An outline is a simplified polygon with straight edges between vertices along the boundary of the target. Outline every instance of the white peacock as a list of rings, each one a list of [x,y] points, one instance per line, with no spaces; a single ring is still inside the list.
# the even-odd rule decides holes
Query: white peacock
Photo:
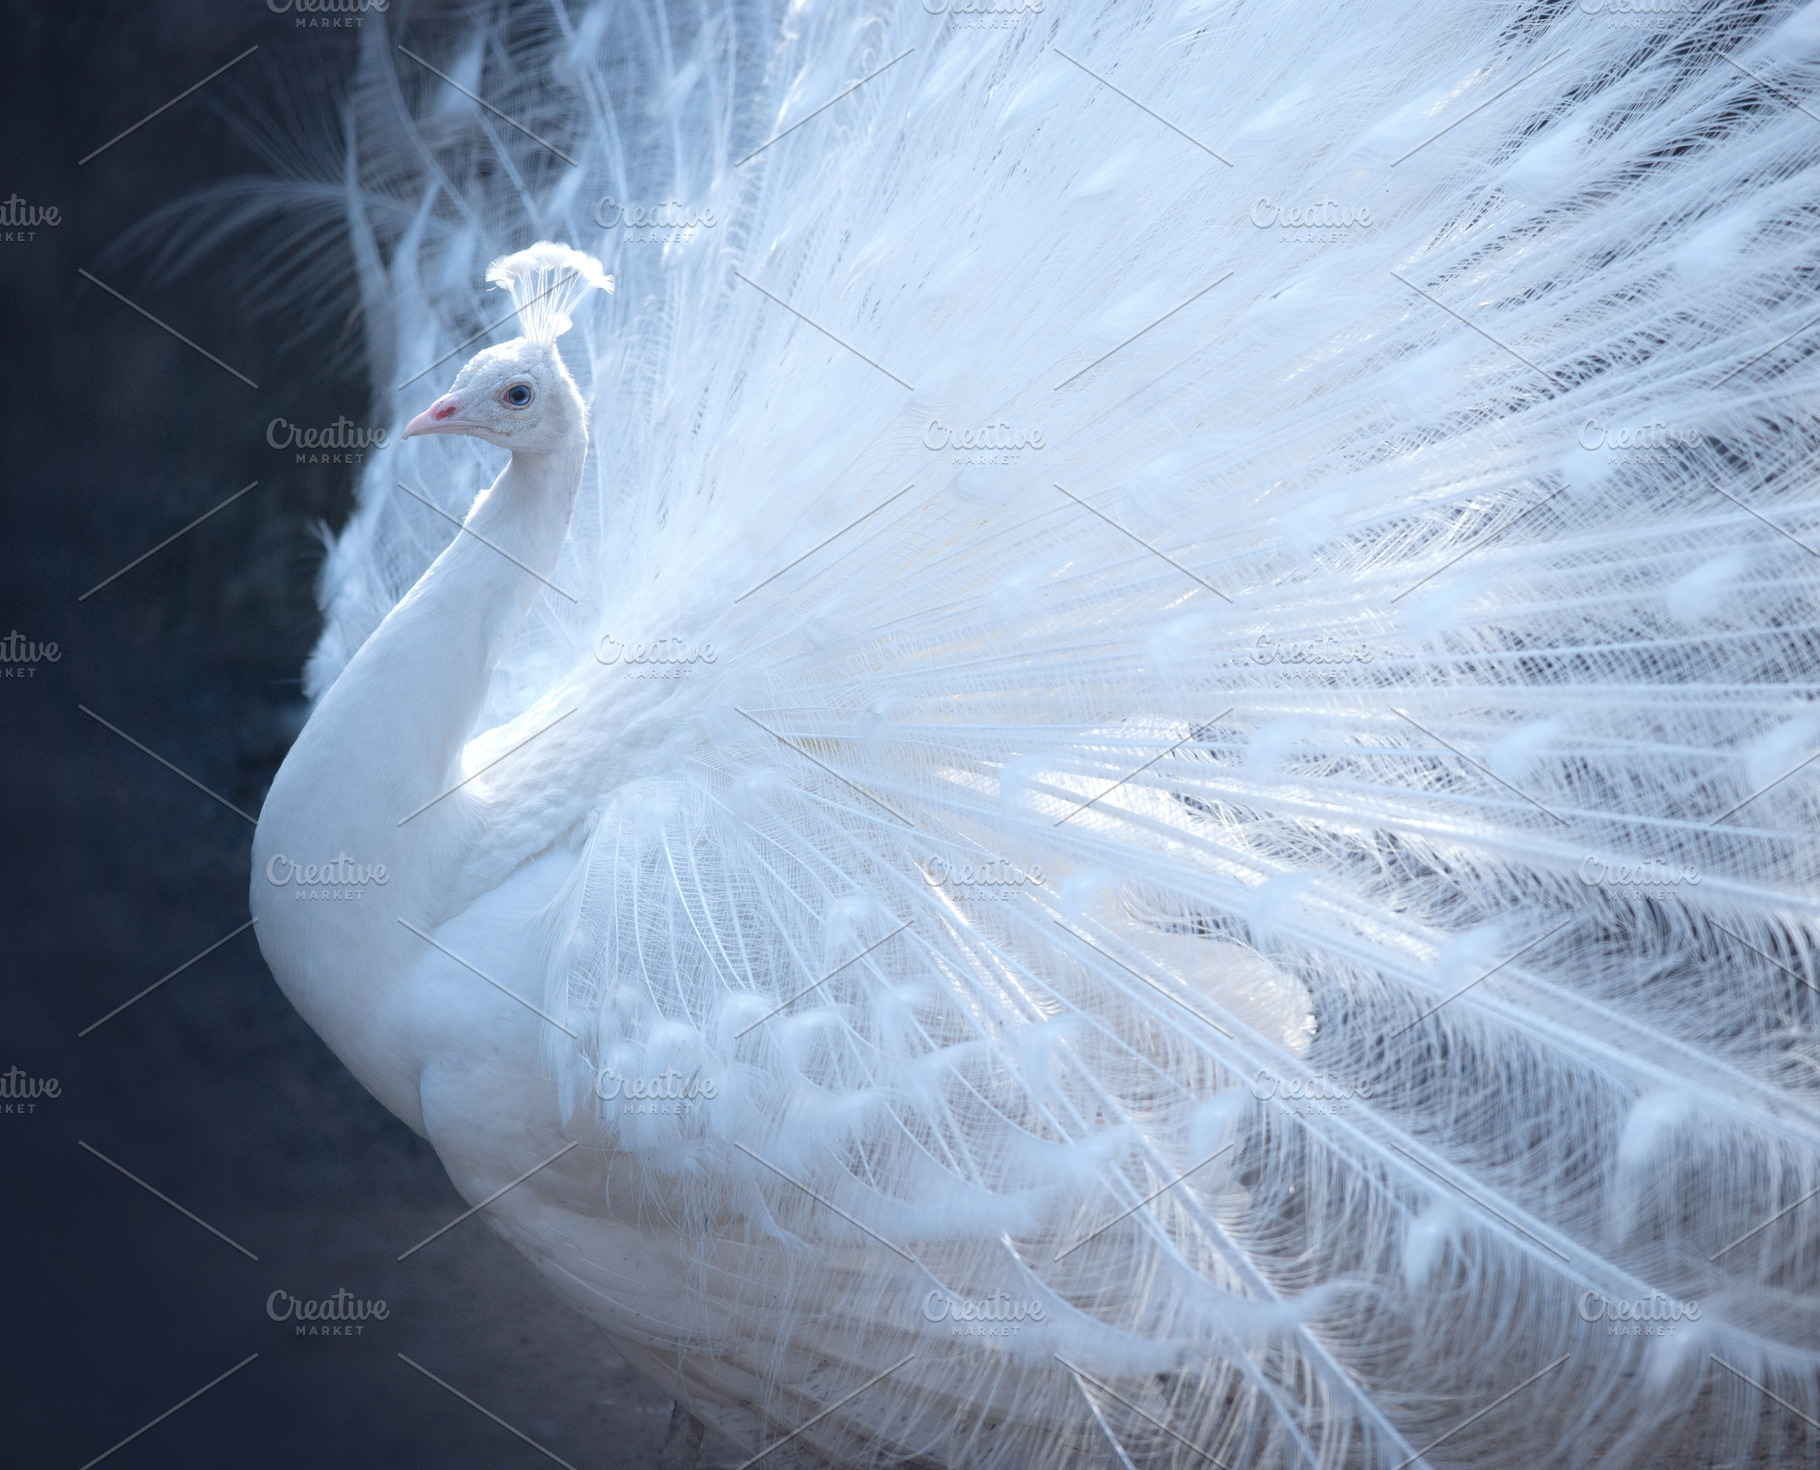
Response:
[[[1791,1457],[1800,1415],[1820,1413],[1820,991],[1815,988],[1813,620],[1817,357],[1792,337],[1811,298],[1812,233],[1789,226],[1820,165],[1812,123],[1727,65],[1817,65],[1812,6],[1779,29],[1748,5],[1708,7],[1700,47],[1655,46],[1571,9],[1455,5],[1159,8],[1124,0],[1031,12],[999,32],[845,3],[788,7],[756,67],[744,8],[662,42],[606,4],[559,41],[498,33],[522,65],[496,92],[592,170],[638,170],[726,227],[661,251],[610,237],[611,266],[548,240],[496,260],[523,336],[478,353],[375,459],[327,568],[313,714],[270,791],[253,848],[259,941],[284,992],[377,1098],[431,1141],[467,1198],[486,1216],[741,1459],[779,1440],[837,1465],[1355,1467],[1661,1463],[1682,1414],[1699,1413],[1718,1452]],[[427,164],[376,121],[391,180],[421,180],[423,206],[358,261],[377,367],[462,339],[469,265],[536,233],[589,239],[585,191],[555,162]],[[1321,250],[1268,237],[1246,215],[1260,197],[1331,199],[1372,221]],[[258,876],[275,857],[386,869],[362,904],[302,905]],[[1016,424],[1042,441],[1014,464],[958,467],[926,444],[930,424]],[[1586,421],[1673,427],[1659,464],[1622,463],[1577,436]],[[671,678],[633,678],[611,648],[714,648]],[[1585,873],[1698,871],[1662,893]],[[649,102],[604,120],[587,105],[622,82]]]

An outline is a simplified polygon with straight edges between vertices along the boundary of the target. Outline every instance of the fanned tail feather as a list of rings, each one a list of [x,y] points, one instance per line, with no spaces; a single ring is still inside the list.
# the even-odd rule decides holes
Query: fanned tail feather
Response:
[[[409,378],[490,320],[484,263],[544,238],[600,256],[618,283],[562,340],[595,426],[581,501],[562,565],[499,669],[474,766],[578,707],[489,778],[503,816],[450,911],[540,854],[571,847],[580,863],[546,918],[546,1035],[544,1060],[574,1124],[611,1147],[608,1217],[687,1277],[673,1333],[623,1312],[572,1236],[506,1228],[694,1406],[754,1451],[915,1353],[792,1441],[846,1465],[1647,1465],[1696,1429],[1703,1463],[1799,1463],[1820,1435],[1820,976],[1815,954],[1817,766],[1814,242],[1820,11],[1691,4],[1632,29],[1596,6],[1120,4],[1023,8],[1000,30],[920,7],[735,6],[690,20],[648,4],[500,13],[441,46],[437,64],[551,145],[543,147],[376,48],[347,115],[349,233],[391,420],[421,409],[461,363]],[[490,477],[496,451],[445,438],[380,451],[325,572],[319,692],[446,541],[449,527],[393,488],[401,478],[459,512]],[[689,1108],[628,1112],[612,1078],[695,1078]],[[626,221],[668,200],[695,220],[654,243]]]

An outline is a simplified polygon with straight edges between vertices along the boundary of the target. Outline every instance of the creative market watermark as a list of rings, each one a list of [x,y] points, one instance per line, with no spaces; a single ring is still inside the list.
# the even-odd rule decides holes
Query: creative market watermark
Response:
[[[357,1298],[345,1288],[338,1289],[332,1296],[314,1300],[300,1298],[280,1287],[270,1293],[265,1302],[266,1315],[274,1322],[292,1322],[294,1337],[362,1337],[367,1323],[388,1320],[389,1308],[383,1299],[368,1300]]]
[[[624,229],[624,239],[629,243],[681,244],[690,241],[698,231],[713,229],[720,223],[712,207],[700,208],[673,200],[653,206],[624,204],[607,195],[597,201],[594,212],[595,223],[603,230]]]
[[[673,637],[662,637],[650,642],[624,642],[608,632],[597,641],[594,657],[603,666],[619,665],[626,678],[679,679],[694,671],[695,664],[714,664],[718,656],[711,643],[703,642],[699,644]]]
[[[965,891],[969,896],[1003,900],[1027,883],[1041,887],[1045,882],[1045,873],[1040,865],[1033,864],[1027,871],[1021,870],[1005,859],[989,859],[979,863],[963,860],[958,863],[936,854],[919,866],[929,886]]]
[[[1040,1323],[1045,1320],[1045,1304],[1035,1299],[1015,1299],[1001,1289],[982,1299],[966,1299],[937,1288],[929,1292],[921,1302],[921,1316],[931,1324],[948,1323],[950,1337],[990,1338],[1016,1336],[1024,1322]]]
[[[390,0],[265,0],[265,7],[274,15],[292,14],[295,28],[343,30],[362,28],[364,17],[367,12],[382,14],[387,11]]]
[[[938,418],[930,420],[921,437],[925,448],[950,455],[950,464],[969,466],[1007,466],[1017,464],[1019,455],[1027,451],[1042,450],[1045,446],[1041,429],[1017,429],[1002,419],[977,428],[959,428],[948,425]]]
[[[1623,456],[1619,463],[1667,465],[1671,460],[1670,450],[1695,446],[1702,440],[1697,430],[1669,425],[1653,419],[1643,426],[1610,426],[1595,418],[1587,418],[1580,427],[1577,437],[1580,448],[1588,452],[1613,452]]]
[[[1261,1068],[1250,1081],[1251,1094],[1260,1102],[1275,1100],[1284,1111],[1299,1114],[1337,1114],[1345,1111],[1351,1102],[1369,1100],[1372,1091],[1371,1082],[1363,1079],[1349,1082],[1324,1073],[1311,1078],[1281,1077]]]
[[[18,194],[14,194],[0,203],[0,243],[29,243],[35,240],[38,228],[55,227],[61,223],[60,209],[56,206],[32,206]]]
[[[387,429],[359,427],[344,416],[338,416],[334,423],[324,428],[306,428],[291,424],[282,417],[276,417],[268,424],[265,437],[271,448],[279,450],[289,448],[295,451],[294,464],[359,464],[364,462],[364,450],[385,448]]]
[[[34,678],[40,663],[57,663],[62,656],[57,642],[38,643],[25,638],[15,629],[0,641],[0,679]]]
[[[0,1075],[0,1115],[35,1113],[39,1099],[57,1099],[61,1094],[61,1084],[58,1078],[33,1077],[15,1064]]]
[[[925,13],[932,15],[947,15],[952,26],[962,28],[1008,28],[1044,11],[1044,0],[921,0]]]
[[[1256,199],[1247,216],[1254,227],[1260,230],[1275,230],[1279,239],[1286,243],[1333,243],[1360,238],[1373,224],[1371,206],[1351,206],[1329,198],[1309,203],[1285,204],[1267,194]]]
[[[1628,28],[1647,28],[1665,23],[1665,18],[1674,16],[1691,17],[1697,13],[1695,0],[1579,0],[1578,9],[1587,16],[1603,19],[1607,25]]]
[[[390,881],[385,863],[363,865],[341,852],[331,862],[301,864],[281,853],[273,855],[265,866],[266,880],[274,887],[294,887],[294,897],[300,901],[358,902],[363,900],[369,886],[382,887]]]
[[[596,1071],[595,1090],[596,1097],[605,1102],[620,1101],[622,1114],[682,1116],[693,1111],[698,1101],[713,1101],[719,1093],[716,1082],[692,1074],[686,1077],[675,1068],[666,1069],[663,1073],[646,1077],[627,1077],[604,1065]]]
[[[1344,644],[1328,635],[1307,641],[1280,644],[1268,634],[1261,634],[1250,656],[1253,663],[1264,665],[1280,664],[1336,665],[1373,662],[1373,651],[1367,644]]]
[[[1647,1298],[1634,1300],[1612,1299],[1593,1289],[1587,1289],[1578,1299],[1576,1311],[1581,1320],[1589,1324],[1606,1321],[1608,1336],[1670,1336],[1681,1321],[1697,1322],[1702,1309],[1697,1301],[1683,1302],[1654,1291]]]
[[[1658,858],[1623,861],[1588,853],[1578,866],[1578,876],[1584,886],[1636,890],[1644,896],[1666,899],[1684,884],[1690,887],[1698,886],[1702,878],[1696,864],[1670,864]]]

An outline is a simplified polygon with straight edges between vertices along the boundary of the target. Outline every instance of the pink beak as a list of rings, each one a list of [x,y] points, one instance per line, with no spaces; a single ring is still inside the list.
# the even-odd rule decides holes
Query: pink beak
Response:
[[[401,438],[440,433],[459,433],[479,427],[461,417],[462,402],[453,393],[441,397],[408,423],[401,434]]]

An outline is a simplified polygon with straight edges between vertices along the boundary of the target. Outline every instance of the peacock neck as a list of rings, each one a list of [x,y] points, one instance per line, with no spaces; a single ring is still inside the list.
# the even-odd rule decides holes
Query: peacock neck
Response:
[[[374,632],[321,699],[268,793],[254,841],[253,908],[263,949],[282,988],[310,1023],[389,1109],[422,1128],[408,1026],[389,1024],[385,1009],[422,953],[422,943],[397,920],[427,928],[439,922],[455,873],[485,823],[485,809],[471,787],[449,792],[461,779],[460,754],[473,733],[502,649],[555,569],[568,529],[586,450],[585,432],[548,455],[516,453],[502,474],[474,503],[460,532]],[[341,860],[370,873],[382,864],[386,875],[352,903],[327,906],[303,901],[297,885],[272,878]]]
[[[388,741],[389,759],[371,771],[394,801],[406,799],[408,811],[457,780],[461,752],[472,735],[503,648],[552,578],[567,533],[586,448],[584,436],[560,452],[540,455],[515,454],[498,479],[476,499],[459,533],[358,654],[331,694],[349,684],[347,719],[366,723],[376,737],[386,730],[408,738]]]

